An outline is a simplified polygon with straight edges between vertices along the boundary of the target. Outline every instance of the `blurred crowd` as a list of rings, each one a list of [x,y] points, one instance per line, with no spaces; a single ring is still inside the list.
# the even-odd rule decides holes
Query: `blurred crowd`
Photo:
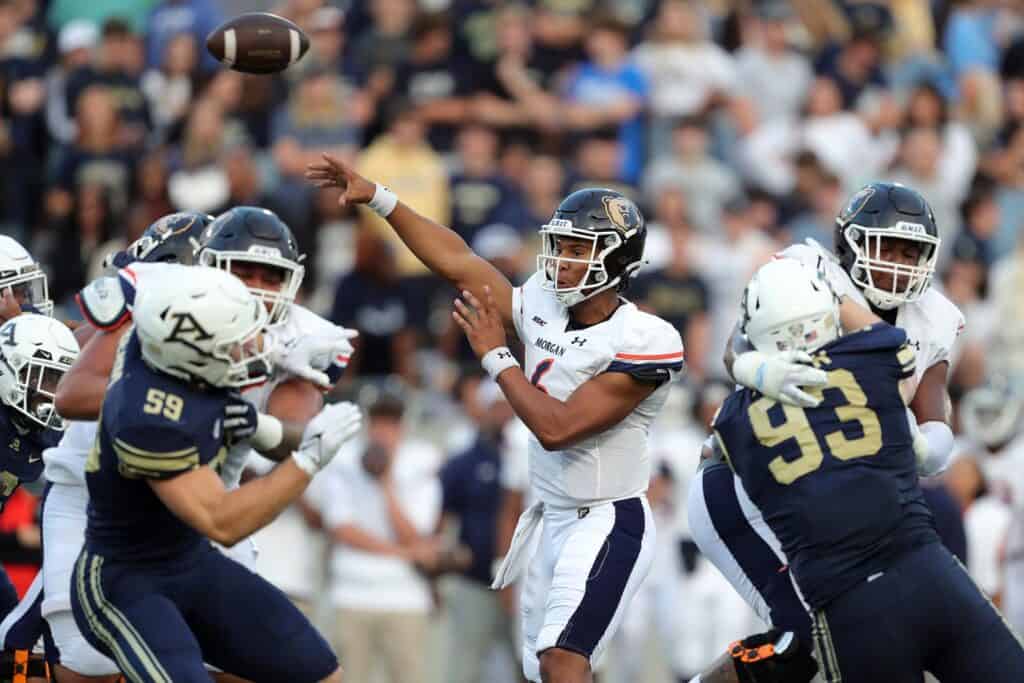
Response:
[[[48,268],[52,295],[64,317],[77,318],[72,296],[101,270],[102,259],[166,212],[185,209],[216,213],[240,203],[273,209],[290,225],[307,257],[302,303],[333,321],[360,330],[358,349],[340,391],[380,406],[366,441],[338,466],[331,490],[318,490],[266,532],[265,564],[286,591],[312,608],[338,610],[332,637],[351,672],[356,651],[376,653],[364,665],[393,661],[397,671],[424,664],[423,631],[442,609],[454,643],[473,642],[435,664],[442,669],[515,641],[507,618],[515,597],[484,592],[510,491],[523,491],[520,435],[495,387],[480,382],[473,355],[449,316],[452,293],[424,269],[376,216],[338,207],[336,191],[317,191],[303,180],[305,166],[325,151],[341,156],[424,214],[451,227],[517,284],[535,270],[536,233],[566,192],[587,185],[611,186],[637,200],[648,219],[647,264],[626,295],[676,325],[686,341],[687,374],[653,440],[660,465],[651,490],[664,519],[662,558],[624,635],[615,681],[642,680],[649,625],[674,676],[687,675],[753,622],[689,541],[683,509],[704,423],[728,389],[720,357],[749,274],[784,245],[809,238],[830,247],[835,215],[849,194],[867,180],[898,180],[921,190],[934,209],[943,243],[935,285],[963,309],[968,322],[950,374],[953,402],[994,373],[1012,377],[1024,364],[1024,242],[1017,233],[1024,210],[1024,6],[1012,0],[287,0],[254,4],[294,20],[311,37],[309,54],[279,76],[249,76],[225,69],[205,52],[205,36],[234,10],[212,0],[0,0],[0,229],[22,241]],[[957,479],[950,487],[965,511],[983,488]],[[999,538],[989,532],[976,554],[997,567]],[[469,674],[443,674],[441,681],[484,680],[468,665]],[[441,565],[462,568],[436,588]],[[998,593],[998,570],[987,587]]]

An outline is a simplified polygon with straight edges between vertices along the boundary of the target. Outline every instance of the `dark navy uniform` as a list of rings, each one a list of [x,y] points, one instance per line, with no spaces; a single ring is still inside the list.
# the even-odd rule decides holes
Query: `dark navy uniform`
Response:
[[[803,596],[813,611],[815,639],[827,681],[917,683],[926,669],[945,681],[1020,681],[1024,675],[1024,649],[995,610],[952,555],[941,544],[918,480],[907,411],[899,392],[899,381],[914,374],[914,355],[903,331],[883,323],[839,338],[815,353],[815,364],[829,374],[821,405],[810,410],[786,406],[748,389],[735,392],[724,403],[714,425],[721,447],[747,492],[782,545]]]
[[[26,418],[23,425],[22,420],[11,408],[1,407],[0,412],[0,511],[20,484],[38,480],[43,471],[42,451],[57,444],[60,438],[60,432],[31,425]],[[16,590],[5,572],[0,566],[0,619],[6,617],[18,604],[19,600]],[[21,619],[18,627],[21,632],[34,634],[36,639],[42,632],[43,622],[36,611],[25,624]]]
[[[337,661],[326,642],[279,590],[214,548],[208,540],[165,507],[148,480],[170,478],[205,465],[217,468],[226,456],[220,425],[228,393],[222,390],[201,391],[173,377],[152,370],[143,362],[137,337],[131,333],[115,364],[104,401],[97,441],[85,468],[90,498],[86,542],[73,574],[72,605],[76,622],[93,647],[114,659],[130,681],[209,681],[203,661],[252,681],[319,681],[337,669]]]

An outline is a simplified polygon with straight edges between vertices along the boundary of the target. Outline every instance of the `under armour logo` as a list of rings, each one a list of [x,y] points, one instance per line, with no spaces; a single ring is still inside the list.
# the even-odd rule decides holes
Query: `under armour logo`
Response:
[[[501,351],[497,354],[497,358],[501,360],[505,360],[510,359],[512,358],[512,354],[510,352],[506,351]]]
[[[540,326],[544,326],[548,323],[546,321],[542,319],[538,316],[533,316],[532,321]]]
[[[581,347],[586,343],[586,338],[579,337],[577,336],[572,339],[570,343],[577,346]]]
[[[908,340],[908,343],[915,348],[916,351],[920,351],[921,346],[920,341]]]

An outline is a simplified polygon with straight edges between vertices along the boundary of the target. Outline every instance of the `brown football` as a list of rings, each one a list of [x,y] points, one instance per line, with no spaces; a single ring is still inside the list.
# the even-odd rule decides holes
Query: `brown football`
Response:
[[[306,34],[294,23],[280,16],[263,12],[254,12],[241,15],[226,22],[217,28],[207,37],[206,44],[210,53],[229,68],[246,73],[265,74],[280,72],[300,59],[309,48],[309,40]]]

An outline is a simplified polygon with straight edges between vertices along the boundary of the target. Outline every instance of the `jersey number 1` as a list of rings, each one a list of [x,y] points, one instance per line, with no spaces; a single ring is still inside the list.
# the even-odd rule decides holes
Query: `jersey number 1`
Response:
[[[766,448],[773,448],[791,439],[795,440],[800,452],[799,457],[789,461],[779,455],[769,463],[769,470],[780,484],[787,485],[820,467],[824,459],[821,441],[822,437],[832,455],[842,461],[875,455],[882,447],[881,427],[876,412],[868,407],[866,395],[852,373],[847,370],[828,371],[827,388],[835,388],[840,390],[848,404],[834,409],[839,422],[858,422],[863,436],[849,438],[839,429],[820,436],[816,434],[802,408],[781,404],[785,420],[773,426],[767,412],[778,403],[769,398],[762,398],[749,405],[748,414],[756,437]],[[807,392],[821,399],[821,389]]]

